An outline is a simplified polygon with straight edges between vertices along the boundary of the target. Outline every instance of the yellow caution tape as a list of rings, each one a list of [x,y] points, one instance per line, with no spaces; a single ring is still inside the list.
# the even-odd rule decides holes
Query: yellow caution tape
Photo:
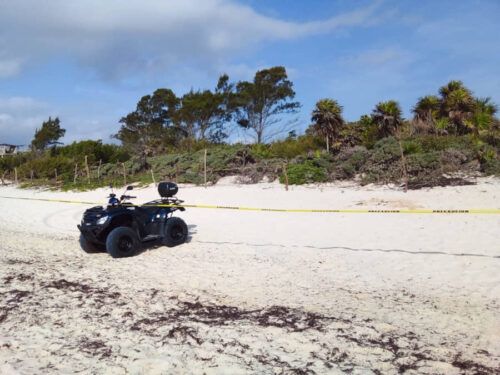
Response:
[[[0,196],[0,198],[7,199],[25,200],[32,201],[37,201],[54,202],[61,203],[80,204],[84,204],[88,205],[95,204],[101,204],[97,202],[77,201],[68,200],[56,199],[36,198],[20,197],[18,197]]]
[[[368,214],[372,213],[377,214],[500,214],[500,209],[292,209],[270,208],[243,207],[235,206],[211,205],[178,204],[146,204],[142,205],[129,205],[132,206],[169,207],[184,208],[218,209],[233,210],[271,212],[313,213],[336,213],[359,214]],[[36,198],[0,196],[0,198],[9,199],[27,200],[51,202],[92,205],[98,205],[103,204],[98,202],[78,201],[56,199]]]
[[[151,205],[157,207],[175,207],[194,208],[217,209],[252,211],[271,212],[284,212],[307,213],[370,213],[393,214],[473,214],[500,214],[500,209],[418,209],[290,209],[268,208],[244,207],[212,205],[189,205],[185,204],[179,205]]]

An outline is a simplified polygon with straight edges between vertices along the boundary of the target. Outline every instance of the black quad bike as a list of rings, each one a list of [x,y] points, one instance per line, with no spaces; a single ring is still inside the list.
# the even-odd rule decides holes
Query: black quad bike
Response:
[[[80,244],[83,250],[87,252],[107,251],[114,258],[133,256],[139,251],[143,243],[159,241],[164,245],[171,247],[179,245],[186,241],[188,234],[188,229],[186,223],[178,217],[173,217],[173,213],[177,210],[184,211],[184,207],[175,207],[184,202],[174,197],[178,191],[177,184],[168,182],[163,182],[158,185],[158,189],[161,199],[152,201],[139,206],[129,203],[133,196],[125,195],[126,192],[132,190],[133,186],[128,186],[119,200],[113,192],[109,195],[109,199],[107,207],[98,206],[88,209],[84,212],[82,221],[78,228],[81,232],[80,239]],[[162,207],[158,205],[174,205],[171,207]]]

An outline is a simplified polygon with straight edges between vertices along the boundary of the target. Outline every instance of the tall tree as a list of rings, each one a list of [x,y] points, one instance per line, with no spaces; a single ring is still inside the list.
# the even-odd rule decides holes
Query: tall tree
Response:
[[[63,137],[66,131],[65,129],[61,128],[59,118],[57,117],[53,120],[50,116],[49,119],[42,123],[42,127],[40,129],[36,129],[35,133],[34,138],[31,143],[31,147],[35,150],[42,151],[48,147],[59,143],[58,140]]]
[[[489,97],[484,98],[476,98],[474,104],[474,111],[472,115],[471,122],[475,133],[478,134],[480,130],[486,130],[491,129],[494,125],[496,120],[495,115],[497,112],[497,106],[493,103]]]
[[[338,102],[332,99],[321,99],[316,104],[312,114],[311,120],[314,122],[313,127],[316,133],[320,135],[326,139],[327,147],[327,151],[329,151],[330,145],[335,145],[339,138],[341,130],[345,123],[345,122],[342,116],[342,106],[339,105]]]
[[[166,145],[176,143],[181,135],[181,131],[175,124],[173,120],[179,104],[179,100],[171,89],[158,89],[151,95],[147,95],[141,98],[138,103],[135,110],[124,117],[120,120],[121,128],[114,137],[120,140],[125,147],[142,156],[144,163],[146,156],[156,154],[162,151]]]
[[[463,82],[454,80],[440,88],[439,92],[441,96],[441,103],[442,103],[440,112],[442,117],[447,117],[454,130],[457,134],[465,134],[474,130],[471,121],[474,110],[475,102],[472,94],[470,90],[464,86]]]
[[[371,115],[374,124],[376,124],[380,136],[385,137],[393,134],[397,139],[400,151],[402,172],[405,185],[405,192],[408,188],[408,173],[401,138],[401,126],[403,121],[401,109],[397,101],[390,100],[389,101],[381,102],[377,104]]]
[[[373,111],[371,116],[373,121],[377,126],[379,133],[380,137],[386,137],[391,135],[395,135],[402,123],[402,112],[398,102],[391,100],[387,101],[378,103]]]
[[[203,140],[207,139],[214,142],[220,142],[227,137],[224,126],[231,120],[232,115],[232,111],[229,104],[232,95],[233,85],[229,83],[228,75],[222,75],[219,79],[217,86],[213,92],[209,90],[197,91],[192,90],[183,96],[181,100],[181,106],[178,112],[177,118],[190,138]]]
[[[441,102],[440,98],[434,95],[428,95],[418,99],[417,104],[413,107],[412,112],[414,113],[414,117],[412,123],[414,130],[418,133],[430,133],[435,132],[436,128],[436,120],[438,119],[441,106]]]
[[[239,126],[252,132],[257,143],[261,143],[275,136],[289,131],[291,123],[283,123],[279,115],[296,113],[300,105],[298,102],[294,101],[295,93],[293,89],[293,83],[288,79],[285,67],[278,66],[256,72],[253,82],[242,81],[237,84],[235,98],[233,102],[236,112],[236,121]]]
[[[439,89],[439,96],[430,95],[420,98],[413,110],[414,115],[413,122],[413,128],[418,130],[418,128],[432,127],[437,130],[446,133],[450,132],[461,135],[473,132],[478,135],[481,130],[490,129],[495,124],[496,120],[495,116],[497,109],[495,104],[491,102],[491,98],[475,98],[470,90],[460,81],[456,80],[452,80]]]

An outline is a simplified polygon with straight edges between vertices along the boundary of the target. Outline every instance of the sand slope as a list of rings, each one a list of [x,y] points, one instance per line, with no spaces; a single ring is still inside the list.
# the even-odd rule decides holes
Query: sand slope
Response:
[[[384,373],[494,373],[500,371],[500,215],[371,215],[241,212],[192,209],[180,214],[189,224],[191,242],[177,248],[152,248],[133,258],[114,260],[104,253],[86,254],[79,250],[77,226],[85,206],[58,203],[0,200],[0,373],[158,373],[270,373]],[[287,192],[277,184],[263,184],[247,186],[221,185],[208,188],[182,187],[178,196],[191,203],[287,208],[500,208],[500,180],[483,178],[476,186],[439,188],[405,193],[382,187],[337,185],[293,188]],[[27,191],[1,187],[0,195],[105,201],[106,190],[83,193],[58,193]],[[157,197],[153,187],[135,190],[139,203]]]

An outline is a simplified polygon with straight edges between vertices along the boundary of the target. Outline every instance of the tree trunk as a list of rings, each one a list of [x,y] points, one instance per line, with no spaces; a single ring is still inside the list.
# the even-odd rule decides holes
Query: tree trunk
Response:
[[[285,188],[287,192],[289,188],[288,172],[287,171],[287,163],[285,163],[283,167],[285,179]]]
[[[407,192],[408,188],[408,175],[407,171],[406,160],[404,155],[404,151],[403,149],[401,140],[399,132],[397,132],[396,135],[398,142],[400,150],[401,155],[401,159],[402,169],[405,186],[405,193]]]
[[[204,187],[207,188],[207,150],[205,147],[204,154]]]
[[[262,130],[257,130],[257,144],[261,144],[262,142]]]

